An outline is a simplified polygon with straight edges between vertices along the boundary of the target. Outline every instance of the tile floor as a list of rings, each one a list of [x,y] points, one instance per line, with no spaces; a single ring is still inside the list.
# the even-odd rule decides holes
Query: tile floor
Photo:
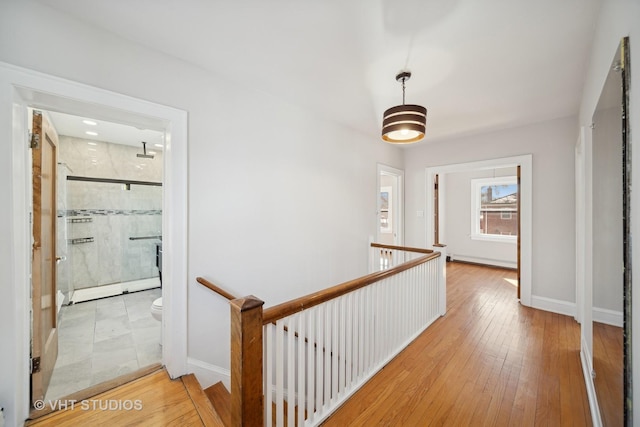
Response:
[[[58,357],[45,400],[54,400],[97,384],[161,361],[161,348],[160,344],[161,324],[150,315],[150,308],[153,300],[161,296],[161,287],[148,290],[65,306],[61,308],[59,324],[59,344]]]

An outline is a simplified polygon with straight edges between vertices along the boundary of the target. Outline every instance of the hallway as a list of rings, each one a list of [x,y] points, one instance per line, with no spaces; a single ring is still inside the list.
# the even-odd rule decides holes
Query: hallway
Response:
[[[592,425],[580,361],[580,326],[573,318],[524,307],[516,301],[515,271],[458,263],[447,263],[447,289],[448,311],[362,388],[341,408],[322,425],[329,426],[360,426],[383,425],[387,426],[468,425],[522,426],[533,425]]]

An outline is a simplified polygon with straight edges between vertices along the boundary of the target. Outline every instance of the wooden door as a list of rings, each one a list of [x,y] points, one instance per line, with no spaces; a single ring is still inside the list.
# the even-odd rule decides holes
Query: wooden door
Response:
[[[33,240],[32,259],[32,329],[31,352],[32,363],[31,386],[32,403],[45,397],[58,354],[58,341],[56,291],[56,222],[57,215],[56,200],[57,134],[41,112],[33,111],[32,163],[33,213],[32,222]]]

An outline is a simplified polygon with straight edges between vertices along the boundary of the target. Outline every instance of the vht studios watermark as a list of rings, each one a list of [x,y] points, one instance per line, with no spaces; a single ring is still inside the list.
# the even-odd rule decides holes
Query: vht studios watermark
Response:
[[[75,400],[36,400],[33,405],[36,410],[49,409],[54,411],[61,410],[72,410],[76,408],[85,411],[131,411],[135,410],[138,411],[143,409],[143,404],[141,400],[125,400],[107,399],[103,400],[93,399],[79,401]]]

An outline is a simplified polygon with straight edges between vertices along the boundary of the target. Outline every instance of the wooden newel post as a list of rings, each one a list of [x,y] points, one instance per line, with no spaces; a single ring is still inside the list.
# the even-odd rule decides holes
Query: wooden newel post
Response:
[[[439,299],[438,303],[440,315],[443,316],[446,314],[446,308],[447,304],[446,295],[446,264],[447,252],[446,245],[437,243],[439,244],[433,244],[434,250],[439,251],[441,255],[438,262],[439,268],[439,280],[438,289]]]
[[[263,426],[264,411],[263,386],[263,306],[264,302],[253,296],[248,296],[230,301],[231,313],[231,426]]]

